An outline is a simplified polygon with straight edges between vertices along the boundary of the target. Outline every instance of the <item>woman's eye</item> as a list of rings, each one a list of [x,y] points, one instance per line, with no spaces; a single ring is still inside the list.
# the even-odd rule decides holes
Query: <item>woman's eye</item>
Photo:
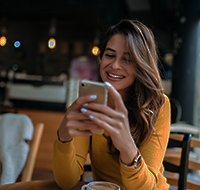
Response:
[[[104,55],[111,58],[116,56],[109,54],[106,54]]]
[[[124,61],[128,63],[131,63],[132,61],[130,59],[124,58]]]

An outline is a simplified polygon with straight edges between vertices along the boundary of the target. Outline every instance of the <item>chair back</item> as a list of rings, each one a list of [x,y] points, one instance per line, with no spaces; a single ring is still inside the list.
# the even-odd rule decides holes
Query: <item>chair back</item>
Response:
[[[44,126],[44,124],[42,123],[38,123],[34,128],[34,132],[32,140],[29,143],[30,147],[26,163],[21,175],[21,180],[19,181],[23,182],[26,181],[30,181],[32,178],[34,167],[38,151],[39,147],[43,132]]]
[[[189,174],[188,172],[187,187],[188,189],[197,190],[199,190],[200,188],[200,153],[200,139],[195,137],[192,137],[191,139],[191,143],[190,148],[191,146],[190,154],[191,156],[189,158],[188,164]],[[195,154],[194,158],[192,158],[192,154]]]
[[[34,126],[31,120],[27,115],[23,114],[9,113],[0,115],[0,156],[0,165],[2,169],[0,167],[0,184],[13,183],[17,181],[27,181],[31,180],[33,172],[35,162],[40,144],[40,141],[43,133],[44,123],[39,123]]]
[[[173,163],[170,162],[172,161],[171,159],[167,159],[166,155],[163,163],[165,168],[165,171],[168,171],[173,173],[177,173],[179,174],[178,185],[178,189],[181,190],[186,190],[187,184],[188,163],[189,158],[190,144],[192,135],[190,134],[184,134],[184,136],[182,139],[176,140],[178,139],[173,139],[173,135],[171,133],[169,140],[168,146],[168,150],[171,148],[180,148],[181,150],[181,154],[179,162],[179,164],[177,165]],[[170,184],[170,183],[169,179],[168,182],[170,185],[174,185],[174,183]],[[166,153],[167,155],[167,152]]]

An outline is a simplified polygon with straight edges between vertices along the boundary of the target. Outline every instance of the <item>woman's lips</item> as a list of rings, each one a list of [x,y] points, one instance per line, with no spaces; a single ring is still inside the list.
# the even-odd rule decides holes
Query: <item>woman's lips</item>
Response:
[[[120,80],[124,78],[125,78],[125,76],[112,73],[108,72],[106,72],[107,75],[109,79],[114,80]]]

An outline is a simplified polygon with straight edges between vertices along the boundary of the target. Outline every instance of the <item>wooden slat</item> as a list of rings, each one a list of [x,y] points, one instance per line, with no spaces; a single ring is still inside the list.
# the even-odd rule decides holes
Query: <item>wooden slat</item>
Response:
[[[199,147],[200,149],[200,139],[198,139],[194,137],[192,137],[191,140],[191,145],[189,146],[194,147]]]
[[[198,183],[188,180],[187,183],[187,189],[198,190],[200,189],[200,185]],[[178,185],[178,178],[174,176],[168,176],[167,179],[167,183],[168,183],[172,186],[173,186],[177,187]]]
[[[182,141],[182,140],[184,136],[185,135],[180,134],[176,134],[172,133],[170,134],[170,138],[177,140]]]
[[[200,139],[193,137],[191,138],[191,142],[190,146],[193,147],[200,147]],[[172,134],[174,133],[170,134],[170,138],[175,139],[181,141],[182,140],[184,135],[180,134]]]
[[[34,130],[33,139],[31,141],[30,148],[26,164],[24,168],[24,170],[22,174],[21,182],[28,181],[30,181],[32,177],[34,167],[36,158],[40,144],[41,138],[43,133],[44,125],[43,123],[39,123],[35,126]]]
[[[167,179],[167,183],[168,183],[172,186],[176,186],[177,188],[178,184],[178,178],[174,176],[168,176]]]
[[[188,167],[189,169],[196,170],[200,170],[200,163],[196,161],[190,160],[189,159]]]
[[[199,190],[200,188],[200,184],[196,183],[197,182],[189,181],[188,179],[187,184],[187,189],[195,190]]]

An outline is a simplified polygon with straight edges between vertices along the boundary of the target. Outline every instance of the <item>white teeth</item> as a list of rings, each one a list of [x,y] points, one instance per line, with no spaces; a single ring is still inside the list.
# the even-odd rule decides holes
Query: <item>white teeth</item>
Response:
[[[108,73],[108,75],[114,78],[124,78],[124,76],[120,76],[114,75],[110,73]]]

